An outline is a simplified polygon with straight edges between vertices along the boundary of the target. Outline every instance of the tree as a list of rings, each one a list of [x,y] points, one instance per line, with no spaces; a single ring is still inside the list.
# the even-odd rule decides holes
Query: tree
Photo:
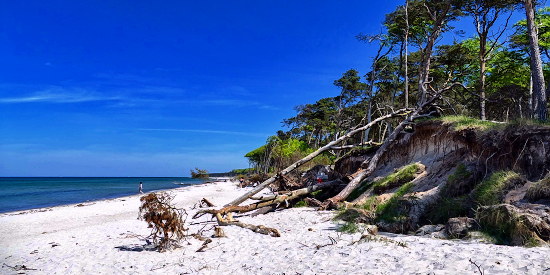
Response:
[[[194,170],[190,170],[191,176],[193,178],[209,178],[208,171],[203,169],[195,168]]]
[[[429,76],[432,55],[437,40],[441,34],[451,28],[448,23],[461,15],[461,2],[450,0],[415,0],[407,2],[408,8],[398,7],[396,11],[386,15],[385,25],[388,29],[388,33],[393,37],[397,39],[405,39],[404,30],[408,30],[406,37],[420,49],[421,56],[418,74],[418,86],[419,98],[417,103],[420,107],[425,101],[430,81]],[[405,9],[407,17],[405,20]]]
[[[475,29],[478,35],[479,47],[478,55],[479,69],[478,90],[480,106],[480,120],[486,120],[486,85],[487,63],[490,58],[491,54],[499,42],[499,39],[506,29],[509,19],[512,14],[513,5],[514,5],[516,1],[497,0],[473,0],[467,2],[464,6],[467,13],[473,17]],[[489,41],[489,32],[494,25],[501,14],[508,11],[510,11],[508,18],[506,19],[504,27],[498,33],[493,41]]]
[[[336,98],[338,110],[336,118],[336,130],[335,137],[338,138],[343,131],[351,125],[349,120],[345,122],[344,110],[355,104],[359,101],[361,95],[366,89],[366,85],[360,81],[361,77],[358,75],[358,71],[351,69],[343,73],[342,77],[334,81],[334,85],[341,88],[341,94]]]
[[[533,109],[535,118],[541,121],[546,121],[547,119],[546,95],[544,78],[539,46],[537,30],[535,19],[535,6],[532,0],[524,0],[524,6],[526,14],[527,27],[527,31],[529,38],[529,47],[530,57],[531,75],[533,83]]]

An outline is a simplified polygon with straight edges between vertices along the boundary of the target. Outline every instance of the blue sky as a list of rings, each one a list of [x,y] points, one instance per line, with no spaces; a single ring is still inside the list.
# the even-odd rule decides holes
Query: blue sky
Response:
[[[6,1],[0,11],[0,176],[188,176],[190,168],[199,167],[216,173],[249,166],[243,154],[265,143],[267,137],[281,128],[281,120],[295,115],[294,106],[337,95],[339,91],[331,83],[347,70],[354,67],[364,74],[374,53],[372,47],[354,39],[358,33],[379,33],[384,15],[392,11],[400,1],[124,1]]]

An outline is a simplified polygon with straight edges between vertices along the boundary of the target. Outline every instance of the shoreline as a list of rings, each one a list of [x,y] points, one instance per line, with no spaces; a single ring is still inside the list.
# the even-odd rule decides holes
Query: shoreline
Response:
[[[0,211],[0,215],[4,214],[8,214],[28,212],[46,211],[52,207],[71,206],[75,205],[82,204],[94,203],[99,201],[116,199],[126,197],[130,197],[136,195],[140,195],[140,193],[134,192],[136,193],[121,192],[121,194],[109,195],[99,197],[86,200],[81,200],[75,199],[71,202],[65,203],[54,203],[51,205],[46,205],[35,207],[25,207],[18,209],[12,209],[4,211]],[[174,187],[146,190],[148,191],[143,193],[159,192],[167,190],[176,190],[174,189],[189,187],[187,186],[199,185],[211,182],[215,182],[223,180],[230,180],[230,178],[210,178],[211,180],[204,179],[199,183],[190,183],[180,184],[174,183]],[[92,178],[97,179],[101,179],[118,178],[122,179],[133,178],[131,179],[147,178],[145,177],[79,177],[57,177],[66,179],[69,178],[78,178],[87,179]],[[33,178],[37,179],[48,178],[57,178],[55,177],[3,177],[6,178]],[[148,177],[149,178],[166,178],[170,179],[174,177]],[[187,176],[182,178],[188,178]]]
[[[335,213],[330,211],[317,211],[308,207],[287,209],[253,217],[247,214],[236,215],[237,219],[246,223],[276,228],[282,233],[280,238],[263,235],[235,226],[222,226],[227,238],[214,238],[203,252],[196,252],[204,242],[192,238],[182,241],[180,248],[161,253],[151,250],[144,239],[150,232],[145,221],[137,220],[140,194],[101,201],[79,207],[75,205],[53,207],[44,212],[30,212],[17,215],[0,214],[0,257],[1,263],[0,274],[17,274],[16,267],[29,274],[43,274],[64,273],[77,274],[120,273],[147,274],[159,272],[171,274],[273,274],[277,273],[328,274],[409,274],[414,273],[457,274],[477,272],[477,267],[471,263],[470,259],[482,268],[486,274],[544,274],[550,271],[550,248],[544,247],[530,248],[502,246],[480,243],[381,233],[380,237],[387,241],[360,241],[361,233],[347,234],[336,231],[339,225],[331,220]],[[195,220],[190,218],[198,210],[197,203],[204,197],[219,207],[251,189],[237,187],[234,181],[201,184],[173,189],[175,207],[186,209],[188,215],[186,222],[190,234],[202,230],[208,230],[216,224],[207,215]]]
[[[50,211],[54,208],[71,207],[80,207],[94,204],[99,202],[106,201],[111,201],[119,199],[130,199],[134,197],[140,197],[144,195],[149,193],[169,191],[178,191],[178,189],[182,189],[194,186],[201,185],[216,183],[225,183],[225,181],[203,181],[205,182],[195,184],[181,185],[177,187],[165,189],[157,189],[149,191],[143,193],[139,193],[131,195],[126,195],[106,198],[102,198],[91,200],[82,201],[74,203],[62,204],[50,206],[33,208],[28,209],[16,210],[5,212],[0,212],[0,217],[4,215],[21,215],[29,213]],[[230,182],[229,178],[226,182]]]

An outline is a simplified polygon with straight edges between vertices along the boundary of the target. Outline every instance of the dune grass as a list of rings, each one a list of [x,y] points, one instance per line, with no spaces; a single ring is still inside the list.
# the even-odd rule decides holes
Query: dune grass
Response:
[[[350,194],[347,199],[349,201],[353,201],[366,191],[372,187],[375,193],[380,193],[392,188],[399,186],[403,184],[411,181],[415,178],[415,174],[421,169],[421,165],[418,163],[413,163],[402,167],[395,172],[379,180],[373,182],[365,181]]]
[[[534,202],[541,199],[550,199],[550,178],[546,178],[532,184],[529,188],[526,193],[525,198],[531,202]]]
[[[376,208],[377,220],[382,220],[390,222],[394,222],[400,219],[403,215],[400,210],[399,206],[399,202],[401,198],[413,188],[413,182],[408,182],[400,187],[392,196],[390,199],[380,204]]]
[[[510,185],[511,181],[520,177],[518,174],[512,171],[500,171],[494,173],[488,178],[480,183],[473,191],[473,197],[476,203],[484,206],[497,204],[501,203],[502,196],[504,195],[504,190]]]
[[[453,129],[456,131],[467,129],[473,129],[481,131],[487,131],[498,127],[506,124],[497,123],[489,121],[483,121],[478,119],[465,116],[447,116],[439,118],[435,120],[441,120],[445,124],[449,124],[453,125]]]

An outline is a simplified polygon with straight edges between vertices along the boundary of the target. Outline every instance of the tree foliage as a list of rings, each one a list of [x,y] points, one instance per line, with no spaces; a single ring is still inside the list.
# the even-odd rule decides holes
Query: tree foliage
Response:
[[[527,21],[509,22],[510,14],[525,11],[523,0],[408,0],[386,16],[383,23],[384,29],[378,34],[357,34],[358,41],[379,44],[366,73],[350,68],[334,80],[334,96],[321,98],[315,102],[297,106],[295,116],[283,120],[283,124],[287,129],[268,139],[266,144],[250,152],[246,156],[254,166],[267,173],[276,171],[294,158],[327,144],[352,129],[405,106],[420,105],[431,92],[452,87],[436,105],[437,113],[445,115],[463,115],[490,120],[505,121],[533,117],[533,111],[536,106],[547,108],[546,103],[532,93],[533,82],[531,76],[529,42]],[[367,131],[355,134],[340,147],[349,149],[334,149],[329,151],[330,158],[340,157],[352,148],[384,142],[399,122],[391,119],[378,124]],[[550,75],[550,19],[550,7],[542,7],[535,15],[540,50],[543,54],[545,74]],[[474,23],[471,33],[461,32],[463,39],[444,44],[442,38],[454,31],[453,21],[469,19]],[[513,32],[508,26],[515,22]]]

